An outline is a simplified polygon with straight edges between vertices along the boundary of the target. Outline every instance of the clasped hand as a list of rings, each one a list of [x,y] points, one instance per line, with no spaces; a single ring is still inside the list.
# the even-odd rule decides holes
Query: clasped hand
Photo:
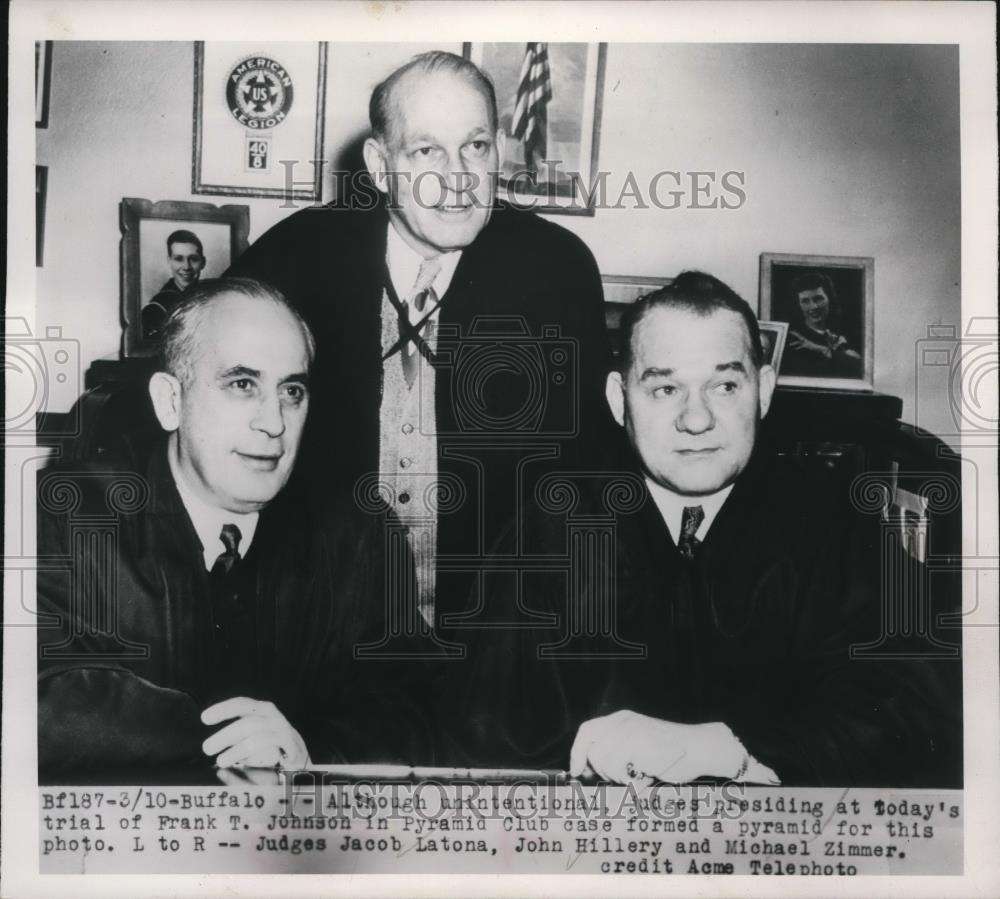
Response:
[[[570,775],[579,777],[588,766],[603,779],[615,783],[638,783],[646,785],[654,782],[686,783],[704,776],[731,778],[737,776],[745,757],[743,746],[726,725],[721,723],[681,724],[654,718],[628,710],[622,710],[612,714],[586,721],[579,728],[571,750]]]
[[[208,726],[230,720],[227,725],[214,733],[204,741],[202,747],[207,756],[215,756],[216,765],[221,769],[235,766],[272,767],[277,765],[290,769],[300,769],[308,766],[310,761],[305,742],[284,716],[272,703],[244,697],[234,697],[212,705],[201,713],[201,721]]]

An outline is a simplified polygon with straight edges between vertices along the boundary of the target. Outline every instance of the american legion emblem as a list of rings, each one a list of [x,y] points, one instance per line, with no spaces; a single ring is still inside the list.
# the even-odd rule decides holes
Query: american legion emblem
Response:
[[[244,152],[244,170],[265,173],[270,171],[271,138],[259,133],[278,126],[286,119],[293,101],[294,91],[292,79],[285,68],[272,58],[260,55],[253,55],[240,60],[229,73],[226,80],[226,98],[228,109],[238,123],[256,133],[247,136]]]

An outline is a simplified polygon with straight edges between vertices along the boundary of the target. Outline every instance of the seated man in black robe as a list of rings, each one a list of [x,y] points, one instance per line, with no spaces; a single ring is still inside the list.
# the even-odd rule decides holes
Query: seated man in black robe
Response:
[[[101,462],[43,471],[39,485],[39,555],[55,563],[39,573],[39,759],[41,779],[137,769],[148,783],[156,766],[181,767],[276,766],[302,768],[311,762],[412,760],[420,728],[403,703],[392,699],[397,672],[387,662],[364,652],[382,637],[383,521],[346,502],[318,510],[286,507],[280,494],[293,470],[309,405],[309,372],[315,347],[307,325],[276,291],[257,282],[235,279],[203,283],[187,294],[164,328],[162,368],[150,379],[149,389],[165,438],[141,471]]]
[[[607,399],[633,450],[631,471],[564,476],[539,486],[536,508],[525,515],[516,534],[516,574],[496,574],[480,618],[505,625],[470,635],[472,678],[463,691],[471,727],[451,726],[470,763],[592,771],[611,782],[688,782],[702,777],[784,785],[871,786],[956,786],[961,780],[959,661],[912,657],[881,641],[880,534],[877,516],[858,516],[844,490],[765,451],[757,437],[775,387],[775,372],[762,362],[757,322],[747,303],[714,277],[689,272],[635,304],[622,322],[623,351],[619,368],[608,376]]]

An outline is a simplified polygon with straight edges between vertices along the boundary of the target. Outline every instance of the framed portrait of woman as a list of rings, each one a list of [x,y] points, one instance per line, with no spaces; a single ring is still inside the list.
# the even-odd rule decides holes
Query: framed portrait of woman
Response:
[[[873,302],[874,258],[856,257],[763,253],[760,259],[760,300],[759,317],[763,320],[788,323],[779,379],[782,385],[869,391],[873,390]]]

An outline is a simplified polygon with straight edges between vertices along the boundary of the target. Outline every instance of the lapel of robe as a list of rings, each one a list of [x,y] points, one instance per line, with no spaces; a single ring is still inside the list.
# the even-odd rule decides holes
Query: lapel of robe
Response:
[[[153,451],[146,473],[151,492],[148,512],[139,519],[141,529],[136,535],[136,558],[145,560],[139,570],[149,572],[156,582],[148,584],[149,596],[158,597],[169,617],[163,640],[167,645],[165,656],[178,669],[170,673],[178,682],[194,684],[203,691],[209,689],[214,669],[214,657],[211,621],[211,601],[200,541],[180,498],[169,469],[165,440]]]

